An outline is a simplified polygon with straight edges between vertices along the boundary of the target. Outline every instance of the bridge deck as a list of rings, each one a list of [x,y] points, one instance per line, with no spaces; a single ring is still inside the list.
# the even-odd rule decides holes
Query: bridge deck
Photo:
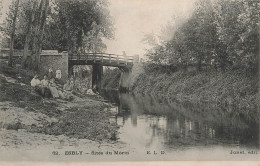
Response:
[[[120,67],[124,66],[133,65],[133,56],[126,56],[113,54],[101,53],[87,53],[85,54],[73,55],[69,55],[69,59],[70,63],[77,64],[81,65],[86,64],[90,65],[98,63],[100,64],[100,63],[105,66],[109,66]]]

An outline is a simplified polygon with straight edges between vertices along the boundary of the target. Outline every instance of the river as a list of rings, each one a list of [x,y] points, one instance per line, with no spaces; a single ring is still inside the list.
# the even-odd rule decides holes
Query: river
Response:
[[[119,130],[118,141],[131,145],[137,152],[143,152],[139,159],[143,159],[147,156],[157,154],[151,158],[159,159],[182,160],[210,160],[235,160],[242,160],[246,159],[259,160],[259,123],[250,121],[247,117],[241,117],[240,115],[221,109],[215,108],[208,104],[198,105],[168,101],[163,98],[148,96],[135,95],[124,93],[120,93],[117,91],[105,91],[101,94],[110,104],[110,111],[114,111],[114,116],[110,116],[111,123],[116,123],[120,126]],[[169,155],[163,155],[159,153],[166,153]]]

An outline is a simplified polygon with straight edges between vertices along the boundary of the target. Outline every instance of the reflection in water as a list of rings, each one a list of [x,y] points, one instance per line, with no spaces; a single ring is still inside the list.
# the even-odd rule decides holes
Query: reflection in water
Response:
[[[259,148],[259,127],[258,122],[249,122],[240,117],[229,112],[214,108],[209,105],[197,106],[185,103],[186,105],[174,102],[168,102],[161,98],[157,99],[149,96],[134,96],[130,94],[126,94],[115,92],[103,93],[103,97],[112,103],[116,104],[113,108],[117,113],[114,118],[116,123],[120,126],[120,130],[119,139],[124,142],[128,143],[135,147],[152,148],[160,149],[161,148],[172,150],[199,146],[206,147],[213,146],[226,146],[252,148]]]

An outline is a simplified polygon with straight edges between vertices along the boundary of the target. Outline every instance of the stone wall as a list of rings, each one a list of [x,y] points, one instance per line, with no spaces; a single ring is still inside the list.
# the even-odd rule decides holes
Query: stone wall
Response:
[[[6,58],[7,59],[9,57],[10,49],[8,48],[0,48],[0,58]],[[22,57],[23,55],[23,50],[19,49],[21,50],[15,49],[14,50],[13,54],[14,58],[17,57]],[[29,53],[30,55],[30,50]]]
[[[61,80],[60,78],[61,83],[63,83],[67,80],[68,76],[68,53],[66,52],[58,53],[58,51],[56,50],[43,50],[42,49],[40,62],[39,69],[42,74],[48,74],[48,70],[52,67],[55,76],[56,74],[56,70],[61,70]],[[23,54],[23,50],[20,50],[14,49],[14,64],[20,64],[22,59]],[[0,58],[6,58],[6,60],[9,56],[10,49],[8,48],[0,48]],[[31,54],[30,52],[29,55]]]
[[[46,74],[48,74],[49,69],[52,68],[54,73],[55,76],[56,74],[56,70],[61,70],[61,80],[60,78],[61,83],[65,83],[68,77],[68,53],[66,52],[59,53],[55,52],[44,52],[44,50],[41,54],[40,64],[39,68],[40,72],[42,72]]]

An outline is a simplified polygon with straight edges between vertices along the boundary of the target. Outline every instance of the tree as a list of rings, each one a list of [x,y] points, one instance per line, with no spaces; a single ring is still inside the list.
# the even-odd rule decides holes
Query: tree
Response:
[[[260,26],[259,22],[260,18],[260,1],[250,0],[240,0],[236,1],[228,0],[220,0],[214,1],[199,0],[190,18],[175,26],[174,21],[163,28],[162,32],[165,33],[164,38],[170,37],[167,41],[162,40],[155,46],[146,53],[148,55],[152,63],[174,65],[184,68],[189,65],[196,65],[198,70],[201,70],[203,65],[205,65],[225,71],[228,66],[233,66],[246,68],[257,69],[259,65],[259,30]]]
[[[107,8],[107,1],[103,0],[97,0],[93,1],[85,0],[55,0],[54,5],[53,12],[48,26],[52,28],[52,33],[47,34],[45,40],[48,41],[54,41],[57,43],[52,46],[60,48],[57,50],[62,51],[67,50],[71,54],[75,54],[84,50],[89,51],[104,49],[105,47],[104,43],[102,42],[102,38],[113,38],[113,24],[109,12]],[[51,45],[51,43],[47,42],[46,43]],[[95,46],[96,48],[92,47]]]
[[[32,31],[33,35],[32,42],[32,52],[31,57],[32,63],[32,67],[34,70],[38,70],[39,65],[40,61],[41,48],[42,44],[43,34],[44,29],[47,15],[47,12],[49,4],[49,0],[41,0],[37,11],[34,13],[35,17],[35,18],[32,24]]]
[[[16,0],[14,6],[14,10],[11,12],[13,12],[13,16],[11,16],[12,18],[11,17],[12,21],[11,31],[10,38],[10,50],[9,57],[8,66],[12,67],[13,63],[12,65],[13,61],[13,50],[14,42],[15,32],[16,26],[16,22],[18,11],[19,4],[19,0]]]
[[[21,66],[26,67],[27,62],[32,69],[37,70],[40,59],[40,54],[42,49],[52,49],[60,51],[67,51],[71,54],[76,54],[80,52],[97,52],[106,50],[106,46],[103,42],[103,38],[113,38],[113,23],[107,7],[108,4],[106,0],[55,0],[51,1],[52,5],[49,7],[49,0],[21,0],[20,5],[20,10],[18,11],[16,23],[17,31],[15,31],[14,40],[14,48],[19,49],[24,48],[24,55]],[[6,33],[10,36],[12,27],[11,23],[13,18],[14,10],[11,10],[7,21],[9,24],[5,28]],[[31,57],[27,56],[31,54]]]
[[[32,32],[32,23],[34,22],[35,16],[34,18],[35,14],[37,5],[37,1],[35,0],[33,1],[29,1],[29,4],[25,5],[24,10],[26,15],[25,18],[27,18],[27,23],[25,32],[26,34],[24,45],[24,49],[22,63],[22,67],[25,68],[26,66],[26,61],[29,54],[30,40],[31,40]]]
[[[92,30],[90,30],[85,36],[83,31],[83,45],[82,49],[85,51],[90,52],[103,52],[107,49],[106,45],[102,42],[102,33],[100,31],[100,27],[95,23],[97,22],[93,22],[92,25]]]
[[[2,23],[0,23],[0,45],[3,46],[3,35],[4,29]],[[2,16],[2,10],[3,6],[2,1],[0,1],[0,19]]]
[[[219,37],[223,45],[225,46],[227,55],[227,61],[230,61],[233,65],[238,66],[250,67],[254,66],[254,67],[258,66],[258,62],[259,42],[259,31],[260,9],[260,2],[252,0],[241,0],[237,1],[219,0],[215,5],[215,16],[218,32]]]
[[[2,12],[3,6],[2,1],[0,1],[0,19],[2,16]],[[0,26],[0,30],[2,30],[1,24]]]

